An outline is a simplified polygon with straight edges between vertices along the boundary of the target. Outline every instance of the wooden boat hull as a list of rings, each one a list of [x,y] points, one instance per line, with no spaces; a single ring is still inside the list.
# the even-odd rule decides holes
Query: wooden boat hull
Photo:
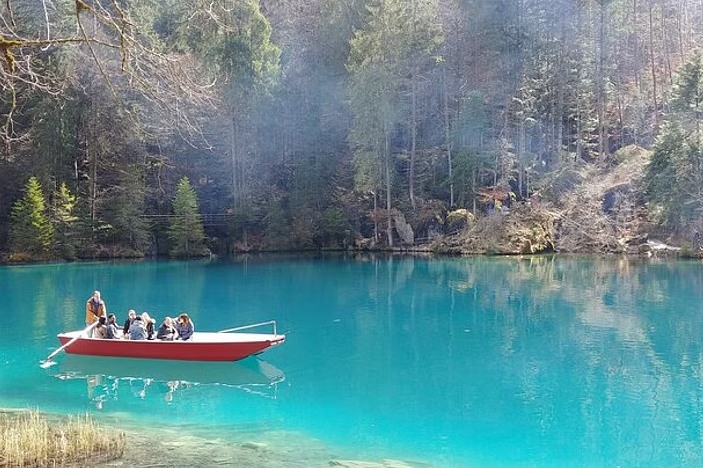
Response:
[[[195,332],[191,340],[183,341],[140,340],[106,339],[80,337],[64,350],[68,354],[99,356],[194,361],[236,361],[262,352],[285,341],[285,335],[274,334]],[[58,334],[59,340],[63,346],[83,332],[81,331]]]

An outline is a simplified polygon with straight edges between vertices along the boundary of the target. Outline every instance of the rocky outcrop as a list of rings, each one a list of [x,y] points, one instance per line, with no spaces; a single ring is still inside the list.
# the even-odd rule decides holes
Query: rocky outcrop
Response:
[[[413,245],[415,240],[414,232],[411,225],[407,222],[405,217],[402,212],[397,210],[393,210],[393,220],[395,229],[399,237],[400,241],[402,245]]]

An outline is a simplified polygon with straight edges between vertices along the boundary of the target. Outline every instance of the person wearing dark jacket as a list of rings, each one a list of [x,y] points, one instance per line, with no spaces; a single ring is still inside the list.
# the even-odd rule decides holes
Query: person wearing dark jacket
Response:
[[[134,321],[130,327],[128,331],[130,340],[147,340],[147,332],[142,320],[141,316],[136,316]]]
[[[114,314],[109,314],[107,320],[105,338],[108,339],[119,339],[117,326],[116,325],[116,318]]]
[[[164,321],[160,326],[157,332],[156,338],[160,340],[170,341],[175,339],[178,333],[177,332],[173,325],[173,319],[170,317],[165,317]]]
[[[130,327],[134,321],[136,317],[136,312],[133,310],[129,310],[128,314],[128,318],[125,320],[122,331],[124,336],[127,336]]]
[[[177,339],[183,340],[187,340],[191,338],[194,332],[194,324],[186,313],[181,313],[175,326],[178,333]]]

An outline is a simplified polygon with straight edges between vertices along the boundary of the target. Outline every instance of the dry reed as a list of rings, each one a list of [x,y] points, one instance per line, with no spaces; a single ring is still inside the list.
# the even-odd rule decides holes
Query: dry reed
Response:
[[[37,411],[31,411],[12,414],[0,413],[0,467],[52,467],[90,462],[92,464],[120,458],[124,454],[125,444],[125,434],[119,430],[114,432],[102,428],[88,415],[69,418],[63,421],[51,422]]]

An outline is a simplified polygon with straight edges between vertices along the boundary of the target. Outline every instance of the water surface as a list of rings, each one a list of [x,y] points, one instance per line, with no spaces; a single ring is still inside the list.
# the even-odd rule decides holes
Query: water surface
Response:
[[[85,263],[0,268],[0,406],[73,414],[87,411],[107,420],[217,436],[228,434],[226,440],[277,440],[277,444],[297,444],[326,448],[319,460],[305,462],[325,466],[331,457],[376,460],[387,458],[421,461],[439,467],[482,466],[690,466],[703,464],[701,357],[703,269],[695,262],[653,263],[617,259],[499,258],[435,259],[408,257],[250,257],[229,262]],[[38,363],[57,347],[56,332],[83,327],[85,301],[96,287],[101,290],[110,310],[122,321],[130,307],[159,318],[187,310],[199,330],[216,330],[276,318],[288,342],[256,358],[222,365],[154,361],[95,359],[62,355],[51,369],[41,369]]]

